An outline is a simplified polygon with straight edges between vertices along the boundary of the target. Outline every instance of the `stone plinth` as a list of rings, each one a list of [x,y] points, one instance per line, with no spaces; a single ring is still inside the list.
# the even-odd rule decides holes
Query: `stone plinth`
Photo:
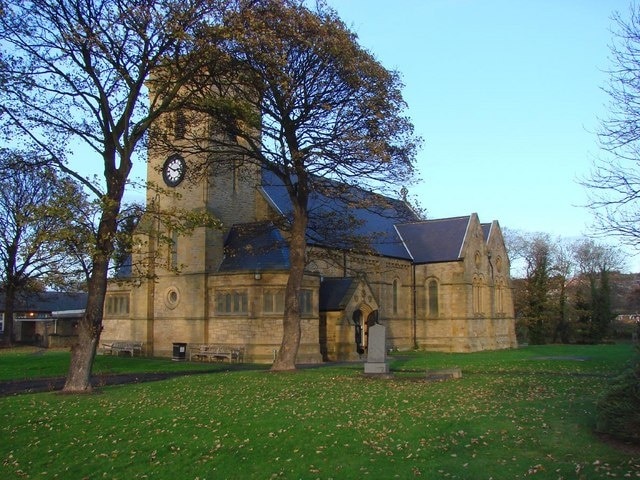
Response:
[[[376,324],[369,328],[368,350],[367,361],[364,366],[364,374],[385,374],[389,373],[389,367],[386,361],[386,328],[382,325]]]

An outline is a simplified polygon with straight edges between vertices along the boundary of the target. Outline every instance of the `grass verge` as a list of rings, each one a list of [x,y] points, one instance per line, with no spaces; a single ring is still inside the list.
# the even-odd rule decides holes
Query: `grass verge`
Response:
[[[55,377],[66,376],[69,365],[70,355],[68,349],[57,349],[49,350],[26,347],[0,350],[0,381]],[[97,376],[124,373],[145,373],[193,371],[208,371],[217,367],[223,367],[223,364],[217,364],[197,362],[177,362],[164,358],[132,357],[124,356],[98,355],[95,359],[93,370],[93,374]]]
[[[22,395],[0,398],[0,478],[219,479],[290,479],[413,478],[503,479],[537,477],[555,479],[640,478],[640,456],[608,446],[593,434],[595,404],[611,376],[618,373],[631,354],[631,346],[544,346],[509,351],[466,354],[405,353],[392,356],[391,363],[394,378],[385,380],[363,377],[361,365],[328,366],[284,374],[255,371],[217,372],[150,383],[102,388],[99,394],[87,396],[63,396],[51,393]],[[439,382],[425,382],[424,369],[460,366],[463,379]],[[146,368],[144,359],[113,358],[117,368]],[[25,363],[48,359],[48,354],[26,357]]]

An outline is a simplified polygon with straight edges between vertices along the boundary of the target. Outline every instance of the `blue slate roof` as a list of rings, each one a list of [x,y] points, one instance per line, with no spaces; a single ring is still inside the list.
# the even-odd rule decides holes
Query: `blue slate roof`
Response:
[[[357,286],[357,279],[350,277],[345,278],[324,278],[320,285],[319,298],[319,311],[339,311],[344,309],[346,305],[344,303],[349,300],[347,293]]]
[[[227,236],[224,247],[224,257],[218,270],[220,272],[278,270],[288,270],[290,265],[288,245],[278,230],[272,222],[256,222],[252,223],[234,225]]]
[[[356,245],[366,245],[379,255],[397,258],[410,259],[409,255],[394,227],[397,223],[417,221],[418,217],[405,202],[385,197],[349,186],[341,185],[330,182],[317,182],[318,188],[341,189],[340,196],[328,196],[319,191],[312,192],[309,201],[309,227],[307,233],[309,243],[334,248],[352,248]],[[263,169],[262,190],[266,198],[281,215],[291,218],[292,206],[285,185],[271,172]]]
[[[339,197],[331,197],[315,190],[310,196],[309,207],[310,217],[307,239],[310,244],[333,248],[357,248],[365,244],[373,249],[373,253],[388,257],[410,260],[417,264],[457,261],[461,259],[462,249],[471,220],[471,216],[419,221],[416,215],[405,202],[384,197],[352,187],[327,182],[326,188],[343,188]],[[246,224],[234,225],[226,239],[224,260],[219,268],[219,272],[267,270],[289,270],[289,252],[287,243],[276,226],[270,222],[257,222]],[[291,216],[291,203],[285,186],[273,173],[263,170],[261,189],[266,199],[279,214],[286,218]],[[336,290],[333,294],[338,295],[347,287],[347,279],[327,280],[321,288],[328,294],[330,285]],[[332,306],[342,298],[326,297],[321,294],[324,309]],[[483,233],[486,241],[490,232],[491,224],[482,224]],[[318,183],[318,191],[324,184]]]
[[[410,253],[414,263],[418,264],[453,261],[460,260],[461,251],[470,220],[470,216],[433,220],[428,220],[414,223],[397,225],[396,228],[406,247]]]
[[[83,292],[32,292],[19,295],[15,299],[14,312],[46,312],[76,310],[80,310],[85,309],[87,301],[87,293]],[[0,311],[4,311],[5,303],[5,295],[0,293]]]
[[[483,233],[483,237],[486,243],[486,241],[488,241],[489,236],[491,232],[492,223],[482,223],[481,226]]]
[[[121,265],[119,265],[114,274],[114,278],[128,278],[132,276],[133,270],[133,263],[132,256],[128,255]]]

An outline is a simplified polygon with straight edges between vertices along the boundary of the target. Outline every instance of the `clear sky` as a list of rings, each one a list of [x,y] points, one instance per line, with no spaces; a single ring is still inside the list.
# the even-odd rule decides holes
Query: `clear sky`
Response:
[[[482,222],[498,220],[503,228],[534,232],[546,232],[553,236],[574,237],[587,234],[593,217],[585,205],[588,193],[576,180],[588,175],[594,158],[599,152],[594,132],[607,110],[608,97],[601,89],[606,85],[613,23],[611,16],[617,10],[627,17],[629,0],[327,0],[348,26],[358,35],[360,44],[372,53],[386,67],[401,73],[405,86],[404,95],[409,107],[408,113],[425,144],[417,159],[422,181],[410,191],[426,209],[429,219],[478,213]],[[636,257],[628,263],[632,271],[640,271],[640,259]]]
[[[582,237],[590,232],[592,213],[586,208],[587,192],[577,181],[587,176],[599,151],[595,132],[599,119],[607,115],[609,97],[601,89],[607,85],[614,11],[619,11],[627,18],[630,0],[326,0],[358,37],[360,44],[372,53],[385,67],[399,72],[405,85],[403,92],[409,107],[408,113],[424,143],[417,162],[421,181],[409,191],[426,211],[428,218],[442,218],[477,213],[483,223],[498,220],[503,228],[528,232],[543,232],[567,238]],[[630,271],[640,272],[640,254],[629,258]],[[145,177],[145,165],[136,165],[134,177]]]

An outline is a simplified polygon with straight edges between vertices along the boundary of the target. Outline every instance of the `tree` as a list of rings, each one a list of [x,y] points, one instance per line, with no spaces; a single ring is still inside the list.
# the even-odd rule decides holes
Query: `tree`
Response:
[[[147,130],[161,114],[176,108],[177,91],[201,69],[200,41],[215,42],[215,28],[207,29],[207,38],[200,36],[204,22],[215,23],[225,2],[220,0],[47,0],[3,0],[0,18],[0,38],[3,43],[3,67],[0,116],[21,134],[22,140],[31,142],[47,155],[47,161],[82,182],[101,202],[92,254],[86,313],[78,326],[79,340],[73,347],[69,370],[64,388],[65,392],[83,392],[91,389],[90,376],[101,330],[107,278],[122,201],[134,160],[144,147]],[[70,167],[67,162],[70,146],[81,145],[95,156],[86,155],[84,164],[103,174],[101,185],[92,178]],[[148,98],[147,84],[155,94]]]
[[[218,134],[201,138],[197,129],[189,129],[179,147],[191,153],[207,153],[207,168],[234,168],[230,158],[256,165],[271,172],[286,189],[291,206],[290,212],[285,212],[290,256],[290,270],[286,287],[282,342],[272,370],[293,370],[301,336],[299,298],[306,264],[307,236],[313,224],[309,209],[310,196],[318,194],[331,198],[340,197],[353,206],[377,208],[356,192],[363,188],[394,193],[412,180],[414,156],[419,142],[408,119],[402,115],[405,107],[398,74],[387,70],[357,43],[356,38],[332,10],[320,3],[313,10],[300,0],[258,0],[251,2],[238,1],[224,18],[226,41],[213,47],[209,54],[215,67],[226,61],[230,66],[221,70],[211,68],[190,86],[190,110],[196,116],[206,116]],[[235,71],[232,77],[226,71]]]
[[[79,273],[77,264],[68,254],[68,241],[72,236],[83,238],[83,232],[68,205],[78,205],[80,210],[88,210],[86,199],[78,185],[68,179],[59,178],[52,169],[26,169],[24,158],[13,151],[1,150],[0,155],[0,248],[0,277],[5,296],[5,322],[4,343],[10,345],[13,341],[13,321],[16,296],[36,283],[42,287],[63,285],[76,282]],[[83,247],[79,246],[78,253],[82,252]]]
[[[612,297],[610,281],[610,273],[620,270],[623,262],[620,252],[612,247],[599,244],[591,240],[583,240],[576,243],[574,253],[578,274],[587,281],[587,290],[580,293],[580,302],[583,312],[588,304],[587,314],[582,316],[582,323],[586,328],[586,335],[589,341],[596,342],[600,341],[606,336],[611,322],[615,316],[611,305]]]
[[[599,399],[596,405],[596,431],[610,435],[622,441],[640,444],[640,411],[637,407],[640,403],[640,352],[637,348],[633,357],[623,372],[611,380],[606,390]]]
[[[556,245],[554,256],[554,272],[552,281],[553,287],[556,291],[557,317],[557,321],[553,333],[552,341],[555,343],[559,340],[563,343],[569,343],[571,332],[571,320],[569,314],[569,285],[571,281],[575,266],[572,256],[572,246],[567,242],[559,239]]]
[[[602,120],[598,136],[604,155],[595,162],[594,169],[588,178],[581,183],[588,188],[591,197],[589,205],[596,216],[596,226],[600,233],[619,237],[622,241],[637,249],[640,238],[640,141],[640,111],[638,107],[640,100],[640,5],[631,5],[629,12],[629,19],[625,20],[619,12],[613,16],[617,27],[611,49],[611,60],[613,64],[608,85],[605,89],[610,97],[610,114]]]
[[[598,243],[591,239],[570,240],[561,238],[553,240],[546,234],[529,234],[509,231],[506,238],[511,257],[523,259],[525,266],[524,280],[514,282],[517,318],[522,318],[532,343],[561,340],[564,344],[572,340],[595,342],[603,339],[613,318],[611,274],[622,268],[624,262],[620,251],[614,247]]]
[[[530,341],[535,344],[545,343],[550,333],[549,318],[550,308],[550,290],[552,262],[551,244],[548,236],[539,235],[532,239],[529,252],[525,259],[527,263],[526,269],[525,288],[526,293],[525,316],[528,328]]]

